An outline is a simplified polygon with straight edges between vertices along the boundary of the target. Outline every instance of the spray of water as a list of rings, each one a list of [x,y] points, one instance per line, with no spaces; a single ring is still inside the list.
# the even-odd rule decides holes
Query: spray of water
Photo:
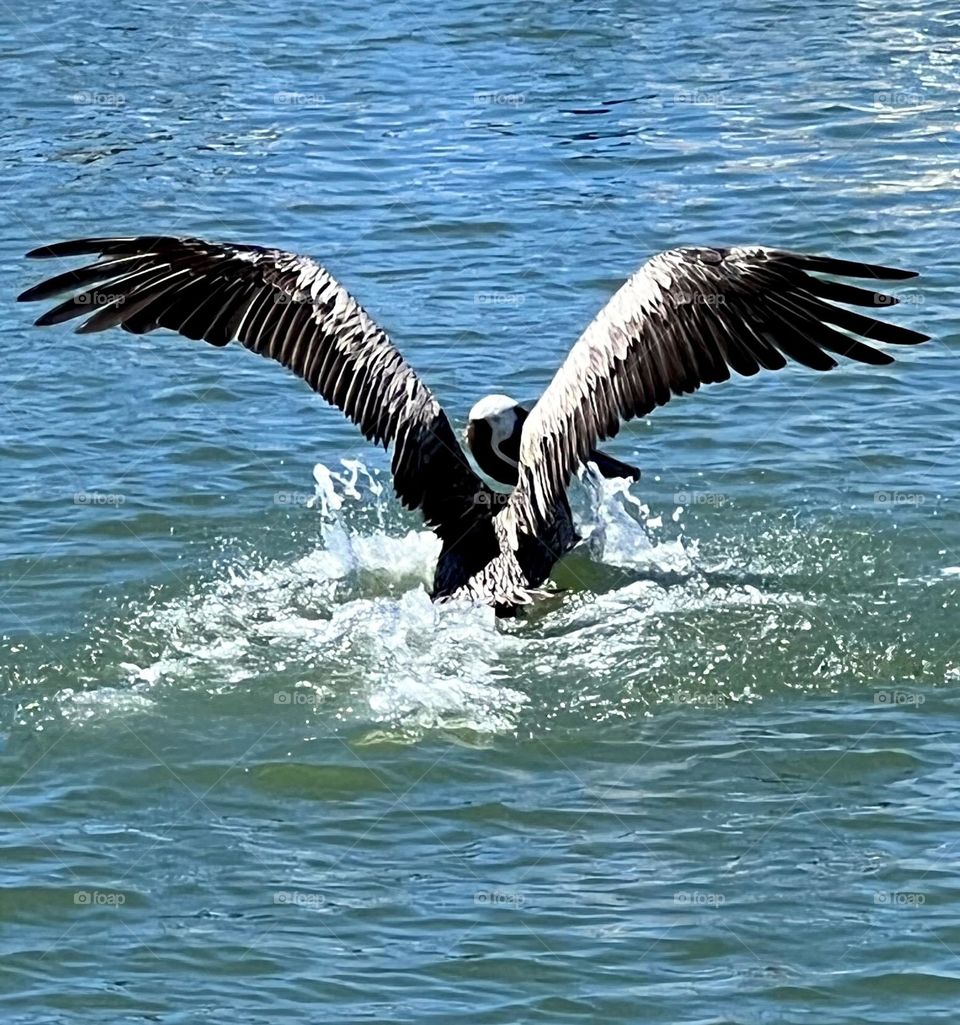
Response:
[[[681,508],[657,517],[634,493],[638,486],[584,472],[570,496],[583,542],[553,573],[559,595],[517,622],[497,623],[490,609],[463,604],[434,605],[427,596],[439,548],[438,539],[397,506],[386,474],[353,460],[336,467],[316,465],[311,508],[319,524],[320,544],[294,560],[231,559],[171,597],[133,607],[123,618],[97,623],[96,661],[83,685],[58,693],[58,713],[75,720],[136,711],[171,694],[198,693],[262,704],[284,693],[317,723],[365,723],[373,733],[456,727],[479,735],[518,728],[547,699],[566,715],[602,717],[665,700],[696,700],[705,683],[737,667],[727,642],[731,614],[768,615],[776,633],[785,607],[803,602],[798,596],[715,578],[694,541],[684,538]],[[749,676],[724,690],[725,700],[748,700],[753,693]],[[691,669],[678,678],[670,659]],[[697,661],[690,659],[691,634]]]

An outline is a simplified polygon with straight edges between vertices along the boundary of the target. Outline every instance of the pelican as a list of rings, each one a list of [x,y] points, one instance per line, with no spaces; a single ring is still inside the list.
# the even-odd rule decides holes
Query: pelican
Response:
[[[505,395],[489,395],[471,408],[465,442],[480,471],[509,492],[492,488],[472,467],[437,399],[371,317],[323,267],[309,258],[277,249],[167,236],[89,238],[57,243],[28,252],[30,258],[97,257],[93,263],[57,274],[18,296],[24,302],[73,293],[35,321],[43,327],[85,316],[79,334],[119,327],[138,335],[162,327],[222,348],[232,341],[286,366],[357,425],[367,440],[393,449],[391,468],[396,495],[406,508],[419,511],[442,543],[431,596],[434,600],[469,599],[509,616],[539,596],[554,564],[579,542],[565,494],[573,475],[591,461],[604,474],[637,477],[640,472],[597,451],[596,444],[617,434],[623,421],[644,416],[676,395],[692,393],[702,385],[781,368],[790,360],[822,372],[838,366],[833,354],[873,366],[891,363],[893,357],[863,340],[903,346],[927,341],[926,335],[853,311],[847,306],[884,307],[898,302],[888,295],[833,279],[902,280],[916,276],[910,271],[759,246],[677,248],[654,255],[621,286],[578,339],[539,400],[529,410]]]

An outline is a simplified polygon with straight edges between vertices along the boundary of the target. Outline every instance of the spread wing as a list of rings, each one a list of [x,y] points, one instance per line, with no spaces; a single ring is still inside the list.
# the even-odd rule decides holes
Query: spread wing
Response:
[[[616,435],[622,421],[645,415],[677,395],[695,392],[701,385],[729,379],[731,370],[750,376],[762,369],[779,370],[791,360],[823,372],[838,366],[831,353],[874,365],[892,363],[892,357],[856,338],[901,345],[926,341],[928,336],[847,309],[834,303],[883,308],[898,301],[876,291],[821,278],[816,274],[890,280],[914,277],[914,272],[759,247],[739,247],[730,249],[680,248],[655,255],[621,287],[581,336],[522,427],[519,482],[502,516],[512,549],[517,547],[517,531],[532,535],[542,529],[580,462],[585,462],[598,441]]]
[[[97,262],[59,274],[21,294],[20,301],[44,300],[65,292],[75,293],[35,321],[41,327],[86,316],[78,331],[85,334],[117,326],[138,334],[164,327],[220,347],[237,338],[246,348],[284,364],[356,424],[369,441],[393,447],[392,470],[395,489],[405,507],[422,510],[425,520],[450,545],[470,534],[484,551],[475,553],[481,562],[497,552],[492,530],[477,531],[490,516],[489,490],[471,469],[442,408],[386,335],[342,286],[323,267],[306,257],[256,246],[215,243],[193,238],[143,236],[127,238],[95,238],[63,242],[31,251],[30,258],[56,258],[97,255]]]

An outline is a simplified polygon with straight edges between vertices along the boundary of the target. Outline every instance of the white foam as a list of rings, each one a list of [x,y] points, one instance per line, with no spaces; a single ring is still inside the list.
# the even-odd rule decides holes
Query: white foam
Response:
[[[101,713],[137,715],[169,690],[193,689],[216,695],[246,695],[271,716],[270,693],[278,689],[310,691],[311,701],[297,706],[296,714],[325,722],[355,721],[368,724],[372,736],[446,728],[490,734],[515,730],[529,704],[528,688],[572,674],[590,683],[567,707],[595,700],[597,687],[623,688],[623,666],[642,657],[654,672],[663,656],[652,642],[666,617],[718,606],[770,606],[776,628],[775,606],[800,600],[796,596],[767,594],[748,584],[710,582],[695,543],[684,538],[681,523],[667,528],[631,490],[630,482],[585,475],[570,497],[585,544],[571,558],[594,562],[595,587],[574,583],[574,591],[525,622],[498,625],[490,608],[455,603],[435,605],[428,596],[440,541],[399,508],[386,476],[352,461],[339,469],[316,466],[314,508],[323,544],[292,560],[235,559],[167,602],[145,604],[109,627],[124,652],[108,685],[84,692],[62,691],[59,699],[62,715],[86,721]],[[711,662],[723,663],[724,652],[711,649]]]
[[[512,729],[515,711],[526,701],[524,693],[497,680],[499,655],[516,642],[497,629],[492,609],[464,604],[435,605],[428,596],[440,542],[430,530],[403,529],[398,522],[401,515],[378,476],[357,461],[337,472],[319,464],[314,471],[316,508],[323,546],[294,560],[256,564],[240,561],[228,564],[218,576],[167,602],[142,608],[124,628],[145,648],[116,664],[116,685],[60,694],[61,713],[72,718],[91,719],[97,706],[115,713],[137,712],[163,687],[198,688],[221,694],[264,687],[271,692],[291,671],[297,674],[296,686],[314,687],[318,700],[342,701],[343,716],[413,728],[444,726],[492,733]],[[147,658],[150,636],[162,636],[162,647]]]
[[[102,687],[95,690],[77,690],[66,688],[60,691],[57,695],[61,713],[65,720],[76,723],[83,722],[87,723],[111,719],[117,716],[127,716],[144,713],[154,708],[155,702],[153,698],[142,690],[128,690],[110,687]]]

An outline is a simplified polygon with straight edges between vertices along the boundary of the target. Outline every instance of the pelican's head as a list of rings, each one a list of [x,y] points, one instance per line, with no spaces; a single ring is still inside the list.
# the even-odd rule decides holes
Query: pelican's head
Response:
[[[513,486],[517,484],[521,428],[529,412],[510,397],[503,395],[489,395],[475,404],[469,414],[466,438],[469,449],[481,470],[491,478],[501,484]]]

